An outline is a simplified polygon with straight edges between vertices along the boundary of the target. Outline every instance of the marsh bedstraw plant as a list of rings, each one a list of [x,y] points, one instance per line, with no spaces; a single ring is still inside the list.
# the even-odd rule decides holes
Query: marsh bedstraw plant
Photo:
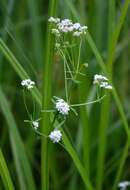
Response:
[[[56,53],[60,56],[63,61],[64,78],[64,82],[65,96],[62,98],[54,96],[52,97],[52,101],[54,105],[52,109],[50,110],[41,110],[41,112],[51,112],[54,114],[54,118],[52,121],[52,129],[49,134],[43,134],[38,130],[39,126],[39,120],[41,119],[34,119],[34,115],[29,112],[26,102],[26,97],[25,95],[26,91],[29,91],[33,89],[36,84],[35,82],[30,79],[24,79],[21,83],[22,87],[23,85],[24,102],[29,119],[24,121],[30,123],[32,127],[36,133],[37,134],[45,138],[49,138],[53,143],[59,143],[62,139],[62,133],[60,129],[64,124],[66,120],[67,116],[69,119],[69,114],[71,110],[77,117],[79,115],[78,114],[75,109],[75,107],[86,106],[89,104],[91,104],[99,102],[106,96],[105,91],[106,90],[112,90],[112,86],[109,83],[109,81],[107,77],[102,75],[96,74],[95,75],[93,79],[93,84],[98,86],[96,88],[100,88],[100,92],[103,91],[102,95],[98,93],[97,99],[91,102],[83,102],[76,104],[71,104],[71,90],[73,83],[77,84],[78,85],[81,81],[78,80],[78,76],[81,75],[85,77],[87,75],[83,73],[82,72],[82,67],[86,65],[80,63],[80,59],[82,48],[82,41],[85,34],[86,34],[87,26],[83,26],[82,27],[80,23],[74,23],[70,20],[68,19],[64,19],[62,20],[59,18],[50,17],[48,20],[49,22],[52,26],[51,32],[55,39],[55,49]],[[78,48],[78,56],[77,61],[73,59],[72,51],[74,47]],[[54,125],[56,120],[59,122],[58,126]]]

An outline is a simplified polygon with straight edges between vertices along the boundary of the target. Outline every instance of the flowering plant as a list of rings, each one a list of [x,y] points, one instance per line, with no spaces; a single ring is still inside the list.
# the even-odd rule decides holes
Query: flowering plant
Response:
[[[70,104],[70,94],[72,83],[76,83],[77,84],[81,82],[77,79],[78,75],[87,76],[83,73],[82,72],[82,68],[83,64],[80,64],[80,58],[82,46],[82,37],[86,34],[87,26],[83,26],[82,27],[80,23],[74,23],[70,20],[68,19],[64,19],[62,20],[58,18],[50,17],[48,20],[53,26],[51,30],[53,36],[54,34],[55,38],[55,43],[56,51],[63,59],[64,80],[65,88],[65,100],[61,98],[54,96],[52,100],[55,106],[54,109],[48,110],[40,110],[43,112],[55,112],[54,119],[52,122],[53,129],[50,132],[50,134],[43,134],[38,131],[39,125],[39,119],[35,121],[29,112],[26,103],[25,99],[24,97],[24,101],[28,115],[30,118],[30,120],[24,120],[27,122],[31,123],[31,125],[35,130],[36,133],[41,136],[49,138],[53,143],[58,143],[62,138],[62,133],[60,129],[64,124],[66,120],[67,116],[69,117],[70,110],[74,112],[76,116],[78,115],[76,109],[75,111],[75,107],[85,106],[89,104],[93,104],[94,103],[99,102],[105,97],[105,93],[103,96],[98,96],[96,100],[89,102],[83,102],[76,104]],[[110,89],[108,90],[112,89],[112,87],[108,82],[108,78],[102,75],[96,74],[94,76],[93,84],[98,85],[99,88]],[[35,85],[35,82],[30,79],[24,79],[21,83],[22,86],[27,88],[28,90],[32,89]],[[78,46],[79,50],[78,60],[76,62],[71,58],[72,56],[69,50],[76,46]],[[58,126],[54,128],[56,119],[60,122]],[[79,41],[75,43],[73,40],[75,41],[75,37],[79,37]],[[69,36],[65,36],[68,35],[70,34],[72,38],[73,39],[69,41]],[[60,120],[58,119],[59,117],[60,115]]]

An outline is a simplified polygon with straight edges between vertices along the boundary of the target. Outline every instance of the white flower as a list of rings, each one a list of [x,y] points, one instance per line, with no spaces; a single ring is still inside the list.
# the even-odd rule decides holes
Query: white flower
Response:
[[[100,84],[101,82],[108,81],[108,80],[105,76],[96,74],[95,76],[94,74],[94,79],[93,83],[96,84]]]
[[[110,86],[108,82],[101,82],[100,87],[103,88],[108,89],[112,89],[112,88],[111,84]]]
[[[62,134],[60,130],[56,130],[56,129],[50,133],[49,136],[50,140],[54,143],[58,143],[61,139],[62,138]]]
[[[55,23],[59,23],[60,21],[60,19],[58,18],[51,17],[47,20],[50,22]]]
[[[21,85],[26,87],[28,89],[32,89],[34,87],[35,83],[36,82],[29,80],[31,79],[24,79],[26,80],[22,80]]]
[[[68,32],[72,32],[74,30],[73,26],[69,26],[71,27],[67,27]]]
[[[73,34],[73,36],[79,37],[82,33],[83,32],[75,31]]]
[[[72,25],[72,21],[68,19],[63,19],[61,22],[62,25],[67,26]]]
[[[61,23],[58,24],[58,28],[61,32],[65,33],[72,32],[74,28],[73,29],[73,25],[65,25]]]
[[[108,85],[105,86],[105,89],[110,89],[110,91],[113,87],[112,86],[108,84]]]
[[[130,182],[128,181],[123,181],[125,182],[120,182],[118,185],[118,186],[120,189],[121,190],[125,190],[129,185],[130,187]]]
[[[102,88],[103,88],[111,90],[112,88],[112,87],[108,82],[108,80],[105,76],[96,74],[94,77],[94,79],[93,84],[97,84]]]
[[[33,121],[32,124],[35,130],[36,129],[37,130],[39,126],[39,122],[37,121]]]
[[[61,20],[58,18],[50,17],[48,20],[48,21],[56,24],[55,28],[51,30],[53,31],[52,32],[56,34],[58,33],[58,31],[64,33],[65,33],[73,32],[74,30],[73,36],[80,36],[82,34],[86,34],[86,32],[87,26],[81,26],[80,23],[74,23],[69,19],[65,19]],[[59,30],[57,31],[55,30]]]
[[[67,103],[62,99],[58,99],[56,102],[56,108],[60,114],[61,113],[63,115],[68,115],[68,113],[70,110],[70,106],[67,104],[69,103]]]
[[[81,27],[80,23],[74,23],[73,26],[74,29],[78,30],[80,27],[81,29]]]
[[[100,87],[106,88],[104,87],[108,86],[108,82],[101,82]]]
[[[52,29],[52,34],[57,35],[55,36],[60,36],[60,33],[58,29]]]
[[[84,32],[89,28],[86,26],[82,26],[81,28],[80,26],[80,31]]]
[[[62,20],[59,24],[58,22],[58,28],[61,32],[65,33],[72,32],[74,29],[72,21],[68,19],[66,19]]]

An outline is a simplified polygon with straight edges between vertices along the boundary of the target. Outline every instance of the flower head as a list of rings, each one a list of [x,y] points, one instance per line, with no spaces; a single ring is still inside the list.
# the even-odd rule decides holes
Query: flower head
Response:
[[[86,34],[86,31],[88,27],[86,26],[81,26],[80,23],[74,23],[69,19],[65,19],[61,20],[58,18],[51,17],[47,20],[50,22],[55,23],[55,25],[53,29],[52,28],[52,33],[57,34],[59,35],[57,35],[57,37],[61,36],[59,34],[61,33],[71,33],[74,35],[72,36],[77,36],[77,37],[81,35],[82,34]]]
[[[60,114],[61,113],[63,115],[68,115],[68,113],[70,110],[70,106],[67,104],[69,103],[67,103],[62,99],[58,99],[56,102],[56,108]]]
[[[58,143],[61,139],[62,138],[62,134],[60,130],[56,130],[56,129],[50,133],[49,136],[50,140],[54,143]]]
[[[94,74],[94,82],[92,83],[96,84],[100,84],[101,82],[108,81],[108,80],[105,76],[96,74],[95,76]]]
[[[39,126],[39,122],[37,121],[33,121],[32,124],[35,130],[36,129],[37,130]]]
[[[52,23],[56,23],[60,22],[60,19],[58,18],[51,17],[47,20]]]
[[[80,23],[74,23],[73,26],[74,29],[78,30],[80,27],[81,29],[81,27]]]
[[[26,80],[22,80],[21,85],[26,87],[28,89],[32,89],[34,87],[35,83],[36,82],[29,80],[31,79],[24,79]]]
[[[118,186],[120,189],[121,190],[125,190],[129,185],[130,187],[130,182],[128,181],[123,181],[125,182],[120,182],[118,185]]]
[[[61,32],[65,33],[72,32],[74,28],[73,29],[73,24],[71,20],[68,19],[63,19],[65,20],[61,20],[60,24],[59,22],[57,26],[58,26],[58,30]]]
[[[76,31],[73,33],[74,34],[72,35],[77,37],[81,36],[82,32]]]
[[[60,33],[58,29],[52,29],[52,34],[57,35],[55,36],[60,36]]]
[[[98,85],[102,88],[108,89],[112,89],[112,87],[108,82],[108,78],[104,77],[106,76],[96,74],[94,77],[94,79],[93,84],[97,84]]]

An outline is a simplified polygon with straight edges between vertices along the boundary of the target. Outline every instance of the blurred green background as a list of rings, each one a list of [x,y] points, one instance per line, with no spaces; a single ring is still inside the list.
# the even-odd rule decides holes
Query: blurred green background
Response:
[[[40,153],[41,143],[40,138],[36,136],[32,130],[24,121],[27,117],[26,111],[23,102],[22,91],[20,84],[21,80],[2,53],[0,51],[0,107],[2,108],[0,112],[0,146],[2,150],[16,189],[24,190],[29,189],[41,189],[41,167],[40,163],[41,159]],[[67,132],[74,146],[78,153],[79,157],[83,162],[85,167],[86,163],[89,164],[90,180],[95,186],[96,182],[97,160],[98,145],[100,141],[100,131],[101,119],[106,118],[105,129],[106,142],[105,151],[106,154],[103,169],[103,189],[107,190],[111,190],[118,169],[121,156],[126,147],[126,156],[124,162],[124,166],[121,173],[120,180],[130,180],[130,157],[128,149],[125,145],[127,138],[118,109],[112,96],[105,112],[101,111],[102,104],[96,104],[88,106],[85,111],[81,112],[80,117],[76,117],[72,114],[67,122]],[[47,35],[46,31],[48,19],[48,8],[49,0],[22,0],[18,1],[14,0],[0,0],[0,36],[19,61],[31,78],[36,82],[39,89],[42,93],[42,82],[44,79],[44,68],[46,48],[46,41]],[[111,44],[111,38],[116,28],[118,21],[120,17],[122,8],[125,2],[124,0],[57,0],[57,6],[56,15],[61,18],[68,18],[74,21],[78,21],[88,26],[88,30],[101,54],[105,63],[108,61],[108,51]],[[130,10],[128,9],[127,15],[124,20],[123,26],[116,47],[112,69],[113,75],[113,83],[120,98],[128,124],[130,120],[130,62]],[[49,157],[50,177],[50,189],[55,190],[81,190],[85,189],[84,185],[79,174],[72,161],[64,149],[58,145],[55,146],[51,145],[51,156]],[[78,85],[74,85],[72,91],[72,102],[80,102],[80,100],[90,100],[95,98],[95,89],[92,84],[93,80],[93,75],[97,73],[103,73],[87,40],[84,40],[81,59],[82,63],[88,63],[88,67],[85,71],[87,76],[82,79],[82,83],[78,89]],[[55,53],[53,65],[53,79],[52,83],[53,95],[64,96],[64,83],[63,72],[61,66],[61,58]],[[89,153],[89,159],[85,161],[84,152],[85,146]],[[32,97],[28,96],[28,106],[31,111],[32,108]],[[36,111],[35,118],[39,117],[40,111],[39,106],[36,106]],[[4,188],[2,180],[0,178],[0,189],[3,190]],[[84,129],[90,130],[86,132],[86,137],[83,137],[84,133]],[[107,118],[106,113],[109,113]],[[84,128],[83,125],[88,127]]]

